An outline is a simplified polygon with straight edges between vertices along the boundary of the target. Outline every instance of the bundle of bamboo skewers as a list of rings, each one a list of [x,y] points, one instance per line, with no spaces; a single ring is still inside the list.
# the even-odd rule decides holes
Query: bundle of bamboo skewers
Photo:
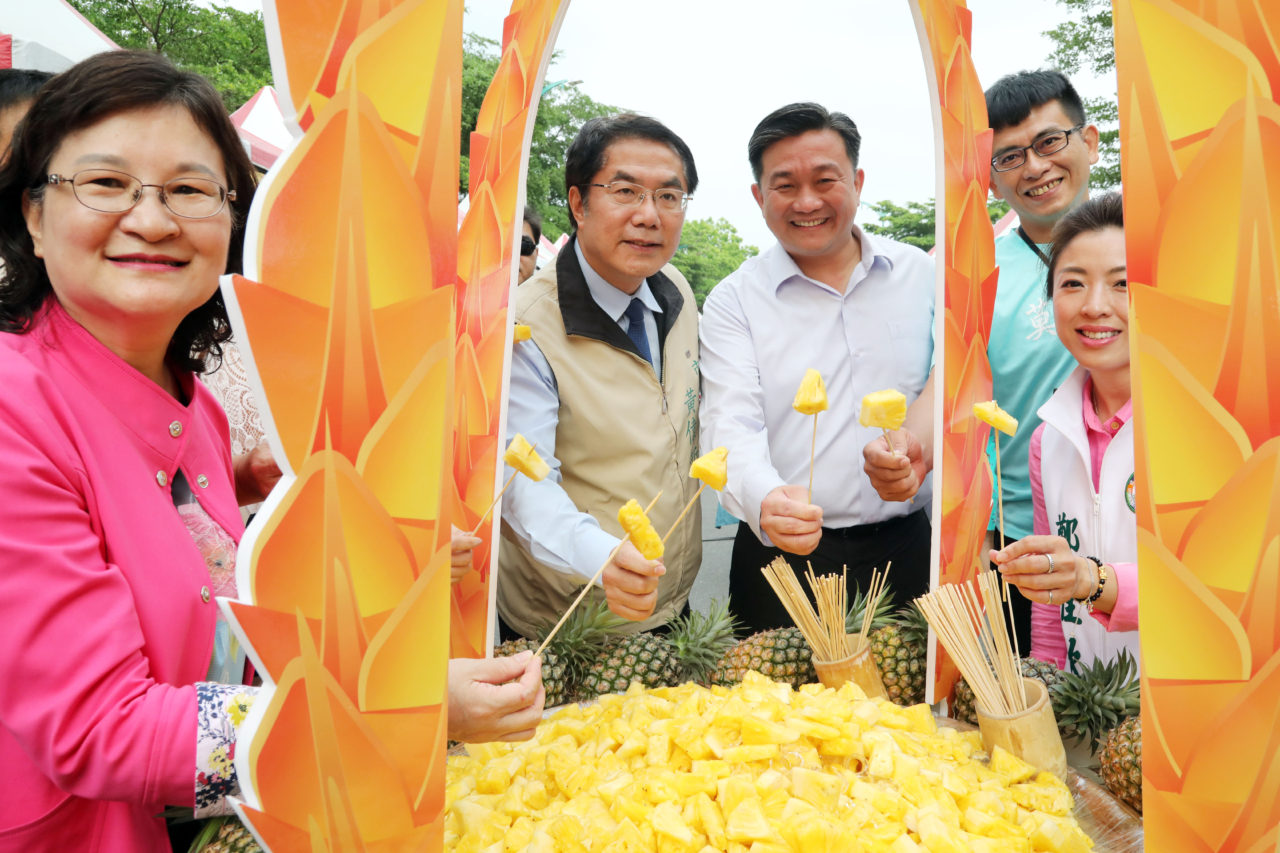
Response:
[[[857,652],[866,645],[873,614],[884,591],[888,570],[873,573],[870,593],[859,634],[848,634],[845,625],[847,606],[847,567],[838,575],[815,576],[811,564],[806,569],[806,579],[817,605],[816,610],[801,586],[792,567],[784,558],[777,557],[761,570],[812,649],[814,660],[837,661]]]
[[[1002,604],[1001,583],[995,572],[981,572],[973,584],[947,584],[918,598],[915,602],[973,691],[977,704],[989,714],[1015,714],[1028,710],[1018,654],[1010,644],[1009,633]]]

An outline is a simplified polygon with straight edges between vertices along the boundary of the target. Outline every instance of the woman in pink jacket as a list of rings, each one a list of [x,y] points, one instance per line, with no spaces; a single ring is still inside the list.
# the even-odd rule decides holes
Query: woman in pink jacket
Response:
[[[195,806],[198,815],[225,812],[225,796],[238,791],[233,764],[235,733],[256,693],[243,683],[243,660],[216,639],[216,595],[234,595],[234,553],[241,533],[236,483],[246,501],[262,498],[249,466],[232,464],[226,419],[208,390],[195,379],[231,334],[217,285],[220,274],[239,269],[241,236],[254,186],[252,169],[216,91],[200,76],[180,71],[153,53],[111,52],[87,60],[48,82],[17,131],[0,176],[0,535],[0,851],[168,851],[164,822],[155,817],[166,805]],[[468,663],[450,669],[450,731],[454,737],[527,737],[541,710],[538,665],[519,658]]]

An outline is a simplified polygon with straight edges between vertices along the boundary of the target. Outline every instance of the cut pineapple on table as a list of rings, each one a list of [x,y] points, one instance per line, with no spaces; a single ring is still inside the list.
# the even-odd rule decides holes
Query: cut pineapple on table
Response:
[[[690,468],[689,476],[702,482],[717,491],[722,491],[727,481],[727,460],[728,450],[724,447],[719,447],[714,450],[695,459]]]
[[[814,415],[828,408],[828,401],[824,383],[820,372],[815,369],[811,368],[806,371],[793,402],[793,408],[802,414],[809,415]]]
[[[618,520],[632,543],[645,559],[654,560],[659,559],[663,556],[664,548],[662,541],[645,513],[636,500],[631,499],[618,510]]]
[[[750,671],[740,686],[705,688],[692,684],[648,690],[634,684],[625,694],[604,696],[593,705],[565,707],[544,722],[530,742],[474,745],[467,755],[449,757],[446,772],[445,850],[505,850],[674,851],[716,851],[829,853],[941,851],[988,852],[1088,851],[1094,846],[1072,815],[1072,794],[1063,782],[997,750],[987,764],[979,733],[938,727],[927,706],[902,707],[867,697],[851,682],[835,690],[811,683],[797,690]]]
[[[503,456],[503,462],[534,481],[541,481],[551,470],[521,433],[517,433],[510,442]]]
[[[980,420],[998,430],[1010,436],[1014,435],[1018,426],[1018,420],[1002,409],[993,400],[973,404],[973,413]]]
[[[867,394],[862,399],[859,417],[860,424],[869,427],[890,430],[897,430],[903,425],[907,412],[906,396],[896,389],[886,389]]]

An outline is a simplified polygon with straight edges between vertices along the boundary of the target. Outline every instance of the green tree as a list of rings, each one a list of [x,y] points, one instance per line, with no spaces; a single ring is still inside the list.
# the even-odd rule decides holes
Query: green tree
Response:
[[[684,223],[679,247],[671,261],[685,276],[693,290],[699,309],[712,288],[741,265],[745,259],[759,253],[755,246],[745,244],[734,226],[726,220],[709,218],[688,221]]]
[[[935,245],[935,202],[931,199],[927,202],[907,202],[904,207],[889,201],[871,202],[866,205],[877,215],[879,223],[868,223],[863,226],[870,233],[888,237],[918,247],[927,252]],[[1007,202],[991,199],[988,203],[988,215],[993,223],[1009,211]]]
[[[1112,75],[1115,68],[1112,5],[1110,0],[1055,0],[1069,11],[1069,20],[1044,33],[1055,43],[1050,59],[1053,65],[1069,75],[1077,73],[1083,68],[1098,76]],[[1100,160],[1091,173],[1091,186],[1099,191],[1120,185],[1118,104],[1115,98],[1086,98],[1085,106],[1090,121],[1098,125],[1100,132]]]
[[[582,124],[592,117],[618,112],[619,108],[596,101],[581,90],[579,81],[552,81],[545,85],[535,119],[526,183],[527,201],[543,216],[543,232],[553,241],[569,229],[568,208],[563,172],[566,150]],[[497,41],[469,34],[464,37],[462,118],[460,194],[465,195],[468,189],[470,136],[475,129],[481,104],[500,61]]]
[[[106,35],[122,47],[156,51],[163,54],[180,67],[206,76],[220,93],[229,112],[239,107],[272,78],[263,20],[261,12],[245,12],[230,6],[202,7],[192,0],[71,0],[72,5]]]

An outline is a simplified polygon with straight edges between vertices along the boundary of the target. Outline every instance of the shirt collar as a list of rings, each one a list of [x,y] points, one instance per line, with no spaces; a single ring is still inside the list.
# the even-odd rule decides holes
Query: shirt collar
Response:
[[[574,249],[592,298],[600,308],[616,322],[620,320],[633,299],[638,297],[651,313],[662,314],[662,308],[654,296],[646,279],[635,293],[629,295],[609,283],[592,268],[583,255],[579,242],[574,240]]]
[[[1086,430],[1113,437],[1128,421],[1132,416],[1132,397],[1103,425],[1097,414],[1092,401],[1092,376],[1086,376],[1082,391],[1082,408]]]
[[[769,279],[776,290],[789,281],[798,280],[829,289],[827,285],[818,282],[805,275],[794,260],[778,242],[763,255]],[[860,227],[853,225],[853,233],[859,240],[861,247],[861,259],[851,275],[851,283],[856,284],[864,279],[877,267],[890,272],[893,268],[893,260],[890,255],[878,249],[876,245]],[[845,291],[847,295],[853,288],[848,286]]]

